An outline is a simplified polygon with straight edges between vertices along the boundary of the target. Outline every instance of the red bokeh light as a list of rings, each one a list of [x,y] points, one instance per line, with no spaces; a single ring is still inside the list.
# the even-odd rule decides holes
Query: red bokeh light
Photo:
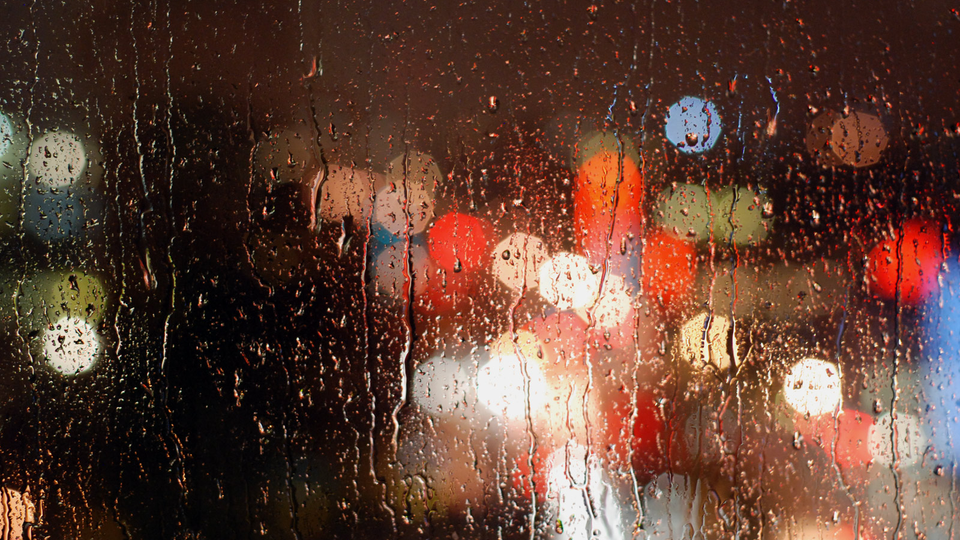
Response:
[[[621,254],[621,244],[629,237],[638,237],[641,225],[640,209],[643,193],[643,177],[637,165],[628,156],[609,151],[600,151],[581,166],[575,181],[574,206],[574,218],[577,244],[591,264],[598,264],[608,257]]]
[[[904,223],[902,231],[896,231],[892,239],[882,241],[869,252],[869,280],[874,294],[885,299],[896,299],[899,287],[900,300],[908,304],[919,304],[931,296],[937,289],[937,277],[940,266],[944,259],[942,249],[943,239],[936,224],[928,221],[912,220]]]
[[[449,272],[462,273],[472,273],[482,268],[485,259],[488,255],[488,244],[489,240],[488,225],[484,220],[464,214],[456,213],[449,213],[439,218],[432,226],[428,234],[428,244],[429,254],[439,267]]]
[[[661,232],[654,232],[646,238],[642,256],[642,271],[643,293],[648,298],[657,299],[665,305],[672,305],[683,297],[689,290],[695,276],[696,255],[694,246],[669,234]]]

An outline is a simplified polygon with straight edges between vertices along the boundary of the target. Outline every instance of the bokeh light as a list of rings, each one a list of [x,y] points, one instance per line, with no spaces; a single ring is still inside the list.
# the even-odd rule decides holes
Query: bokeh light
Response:
[[[550,255],[542,239],[523,233],[513,233],[498,244],[493,250],[492,265],[492,273],[498,281],[515,291],[536,288],[539,284],[539,273],[542,266]]]
[[[10,176],[22,177],[23,160],[27,158],[27,147],[29,142],[26,127],[20,119],[13,115],[0,110],[0,161],[3,165],[0,169],[0,177],[6,178]]]
[[[440,268],[449,272],[460,272],[473,273],[483,267],[489,255],[488,250],[489,233],[490,225],[478,218],[465,214],[453,212],[444,215],[435,221],[428,234],[428,248],[430,256]]]
[[[437,162],[430,154],[415,151],[411,151],[404,154],[395,156],[388,165],[386,173],[386,183],[401,186],[405,184],[409,186],[416,186],[427,194],[431,200],[435,198],[437,187],[441,184],[443,177]]]
[[[632,503],[631,487],[628,482],[619,482],[605,469],[603,465],[584,445],[568,444],[549,455],[545,462],[548,471],[547,478],[546,511],[548,515],[548,537],[557,540],[599,538],[626,538],[627,531],[633,530],[641,517]]]
[[[642,274],[643,294],[648,298],[655,299],[665,305],[671,305],[679,302],[689,291],[695,277],[696,252],[692,244],[679,239],[670,234],[656,232],[651,234],[645,239],[642,257]]]
[[[610,274],[604,277],[601,294],[593,306],[587,310],[593,323],[598,327],[603,329],[616,328],[633,319],[634,311],[632,306],[633,300],[634,287],[629,286],[621,276]]]
[[[661,202],[655,217],[661,227],[679,237],[698,241],[707,240],[710,236],[712,216],[711,206],[706,192],[702,186],[694,184],[679,184],[674,187],[668,188],[661,193]]]
[[[594,305],[600,291],[600,273],[594,271],[584,256],[563,252],[555,255],[542,265],[539,273],[540,293],[544,299],[561,309],[570,309],[585,308]]]
[[[78,375],[91,369],[99,358],[101,350],[100,338],[95,328],[89,322],[77,317],[63,317],[47,328],[43,335],[43,353],[49,365],[58,372],[64,375],[73,376]]]
[[[45,132],[35,139],[31,145],[27,160],[27,167],[30,174],[42,185],[49,188],[64,188],[78,183],[87,169],[88,163],[88,153],[85,145],[81,137],[71,132],[54,130]]]
[[[329,165],[327,175],[322,184],[318,208],[321,219],[332,222],[340,222],[349,216],[357,223],[364,223],[370,213],[374,187],[385,182],[383,176],[370,172],[339,165]]]
[[[754,191],[743,186],[723,189],[717,196],[714,207],[717,218],[714,226],[715,234],[718,240],[731,241],[737,245],[755,244],[767,238],[772,222],[772,203],[763,190]]]
[[[721,119],[715,105],[711,102],[700,98],[687,96],[682,98],[676,103],[669,107],[666,116],[666,122],[665,131],[667,139],[683,153],[701,153],[711,149],[716,144],[721,132]]]
[[[870,437],[875,424],[871,416],[853,409],[841,409],[838,415],[828,414],[796,418],[794,422],[794,430],[802,435],[804,440],[809,441],[818,446],[827,457],[835,461],[843,472],[850,472],[855,468],[861,470],[874,461],[874,454],[871,448]]]
[[[375,222],[386,229],[392,235],[399,236],[406,231],[416,234],[424,231],[434,216],[435,201],[432,195],[422,183],[413,182],[403,183],[389,182],[388,178],[388,185],[379,190],[375,196],[373,217]]]
[[[853,112],[846,116],[841,116],[836,119],[831,129],[831,143],[830,147],[842,163],[855,167],[866,167],[877,163],[888,143],[888,135],[880,120],[877,116],[861,112]]]
[[[617,137],[612,134],[589,135],[585,147],[594,154],[581,154],[576,159],[583,162],[576,171],[574,197],[574,224],[578,246],[591,264],[597,265],[607,261],[615,270],[626,273],[634,269],[636,256],[634,243],[639,234],[642,221],[640,207],[643,195],[643,178],[635,151],[626,151],[634,147],[632,141],[624,137]]]
[[[938,288],[938,275],[943,259],[943,238],[937,225],[932,222],[921,220],[911,220],[903,223],[902,230],[894,230],[890,238],[879,242],[869,253],[868,281],[874,293],[884,299],[892,300],[898,298],[903,302],[909,304],[918,304],[929,298]]]
[[[709,367],[715,370],[725,371],[734,363],[730,353],[730,340],[734,339],[732,335],[732,324],[729,318],[721,315],[702,313],[684,322],[680,328],[679,357],[699,372]]]
[[[449,416],[458,411],[462,414],[466,413],[468,393],[473,385],[473,381],[465,367],[455,359],[439,357],[433,357],[417,366],[413,379],[413,391],[414,399],[421,409],[435,416]]]
[[[546,391],[546,384],[538,362],[539,346],[534,336],[528,332],[520,331],[515,342],[508,333],[503,335],[491,346],[490,360],[480,368],[477,379],[477,395],[479,402],[485,405],[489,411],[512,421],[519,421],[525,419],[529,408],[532,414],[536,414],[543,401]]]
[[[829,167],[841,164],[841,161],[833,147],[833,127],[839,117],[838,114],[832,111],[825,111],[814,118],[808,127],[805,140],[806,146],[808,151],[817,161],[822,167]]]
[[[660,475],[646,486],[642,492],[644,503],[643,529],[650,540],[673,540],[677,538],[685,538],[694,531],[700,530],[702,523],[703,506],[700,493],[700,482],[694,478],[672,473]]]
[[[897,412],[895,416],[887,411],[876,418],[875,425],[871,426],[869,433],[869,446],[874,459],[879,464],[885,467],[891,467],[895,462],[904,467],[914,467],[920,462],[928,448],[929,438],[929,432],[918,417],[909,413]]]
[[[408,246],[405,242],[396,242],[385,249],[377,256],[372,273],[373,280],[378,290],[393,298],[403,298],[412,283],[412,293],[414,297],[422,295],[426,291],[428,275],[431,268],[430,260],[426,248],[418,243],[412,243]]]
[[[806,358],[793,365],[785,379],[783,387],[783,396],[787,404],[800,414],[814,416],[837,412],[842,400],[841,376],[837,364],[813,358]]]

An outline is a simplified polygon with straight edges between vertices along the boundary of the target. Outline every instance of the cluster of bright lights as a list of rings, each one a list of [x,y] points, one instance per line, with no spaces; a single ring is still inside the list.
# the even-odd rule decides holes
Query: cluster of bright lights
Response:
[[[805,358],[791,368],[785,379],[783,387],[783,396],[787,404],[800,414],[815,416],[834,413],[839,409],[842,399],[841,375],[837,364],[813,358]]]
[[[766,238],[772,225],[771,213],[772,203],[762,190],[756,192],[743,187],[730,187],[708,194],[703,187],[695,184],[680,184],[676,187],[664,190],[656,218],[663,228],[679,236],[698,241],[708,241],[712,238],[719,241],[729,240],[738,245],[756,244]]]

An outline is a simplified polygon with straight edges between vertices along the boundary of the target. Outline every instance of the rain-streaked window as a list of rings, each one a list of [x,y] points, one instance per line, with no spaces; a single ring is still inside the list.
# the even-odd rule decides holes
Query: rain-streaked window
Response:
[[[280,539],[485,538],[697,540],[952,540],[960,535],[960,195],[960,7],[947,1],[805,2],[326,2],[315,0],[38,0],[1,5],[0,154],[0,539]]]

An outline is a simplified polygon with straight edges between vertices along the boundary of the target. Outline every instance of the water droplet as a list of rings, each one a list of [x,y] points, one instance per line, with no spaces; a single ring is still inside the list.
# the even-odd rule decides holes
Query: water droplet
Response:
[[[762,212],[764,218],[768,219],[772,218],[774,214],[773,204],[772,202],[768,202],[764,204]]]
[[[495,96],[489,96],[488,101],[488,108],[491,113],[495,113],[499,108],[499,99]]]
[[[883,410],[883,405],[880,399],[876,399],[874,402],[873,406],[875,413],[881,413]]]
[[[939,465],[935,467],[934,471],[935,475],[940,476],[944,476],[944,469],[942,465]]]
[[[461,262],[459,258],[457,258],[454,263],[453,268],[453,272],[457,273],[461,272],[463,268]]]
[[[793,447],[798,450],[802,449],[803,436],[799,432],[795,432],[794,434],[793,441]]]
[[[687,133],[685,136],[685,141],[687,145],[692,146],[696,146],[699,141],[699,135],[695,133]]]
[[[507,249],[503,251],[501,255],[503,260],[509,260],[511,256],[510,251]]]
[[[559,518],[556,523],[555,530],[557,534],[562,534],[563,532],[563,527],[562,522]]]

